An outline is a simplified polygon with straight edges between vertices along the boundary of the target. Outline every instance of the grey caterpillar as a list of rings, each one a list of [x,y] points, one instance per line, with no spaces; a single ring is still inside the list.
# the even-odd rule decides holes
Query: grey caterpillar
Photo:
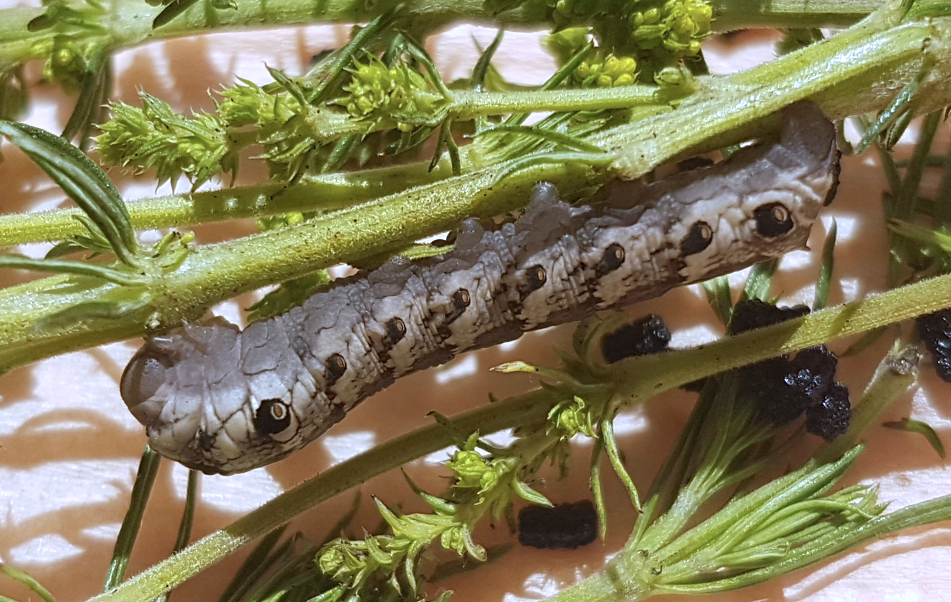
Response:
[[[134,416],[146,427],[151,447],[164,455],[205,473],[236,473],[263,466],[289,455],[320,436],[357,404],[403,375],[446,362],[459,353],[516,339],[524,332],[584,318],[599,310],[616,308],[659,295],[675,286],[702,281],[803,247],[821,206],[831,201],[837,185],[838,163],[834,127],[814,104],[801,102],[783,110],[780,137],[744,148],[718,164],[679,174],[652,184],[618,181],[602,187],[600,204],[572,206],[560,200],[553,184],[539,183],[523,216],[494,230],[483,230],[475,220],[464,221],[457,235],[455,248],[446,254],[406,264],[394,263],[340,280],[284,314],[248,326],[244,331],[220,318],[149,338],[130,362],[121,379],[121,395]]]

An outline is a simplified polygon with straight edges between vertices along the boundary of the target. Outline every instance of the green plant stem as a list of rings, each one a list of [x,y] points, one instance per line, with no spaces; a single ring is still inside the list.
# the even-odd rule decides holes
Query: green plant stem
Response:
[[[696,380],[700,377],[693,365],[718,365],[717,372],[744,366],[761,360],[760,349],[770,345],[767,339],[772,340],[779,356],[844,337],[859,334],[892,323],[951,306],[951,274],[871,296],[863,300],[833,307],[765,329],[759,329],[743,333],[730,338],[735,343],[726,354],[721,342],[685,349],[676,353],[623,360],[613,365],[607,373],[622,383],[617,393],[627,401],[640,401],[639,395],[652,395],[655,390],[668,390]],[[635,377],[637,381],[630,385],[622,384]]]
[[[805,97],[818,98],[831,118],[887,106],[893,94],[922,72],[925,63],[931,67],[919,88],[922,111],[951,102],[951,18],[894,25],[899,5],[896,1],[852,30],[757,69],[724,80],[704,80],[704,90],[684,100],[677,110],[615,128],[587,139],[609,152],[611,170],[592,170],[587,164],[573,161],[540,163],[508,174],[500,184],[496,179],[511,168],[505,163],[414,188],[288,228],[198,249],[174,272],[152,278],[145,291],[60,275],[0,291],[0,370],[54,354],[126,338],[196,319],[211,305],[241,293],[343,261],[351,262],[395,250],[415,239],[447,229],[465,215],[498,215],[524,204],[534,183],[546,179],[569,193],[597,185],[613,175],[635,177],[685,152],[733,143],[767,127],[780,107]]]
[[[536,112],[543,111],[563,112],[583,110],[594,111],[623,108],[628,108],[642,104],[656,104],[659,100],[659,89],[652,85],[634,85],[609,88],[551,90],[502,92],[485,92],[467,91],[453,92],[453,101],[448,111],[462,121],[482,116],[500,115],[508,113]]]
[[[360,484],[367,479],[422,456],[454,444],[453,434],[437,423],[388,441],[350,460],[344,462],[306,481],[224,528],[205,537],[175,556],[134,577],[114,590],[93,598],[98,602],[126,600],[149,600],[167,588],[171,588],[251,541],[277,528],[295,516],[321,502]],[[454,419],[454,425],[464,432],[493,432],[518,424],[526,424],[542,420],[551,406],[548,393],[537,391],[472,411]]]
[[[732,77],[698,77],[701,93],[684,101],[676,111],[608,131],[590,140],[607,149],[617,149],[614,170],[625,177],[637,177],[673,157],[719,147],[736,142],[736,129],[743,126],[748,135],[766,132],[771,122],[760,118],[797,99],[819,95],[824,109],[833,119],[884,108],[896,88],[905,85],[922,66],[921,49],[933,31],[926,25],[912,23],[892,28],[892,20],[883,15],[823,43]],[[426,179],[428,164],[421,163],[365,172],[314,177],[286,190],[282,184],[264,184],[250,187],[145,200],[131,204],[130,211],[137,227],[148,228],[338,206],[335,202],[352,198],[354,202],[399,191],[395,183],[406,177],[406,187],[447,176],[442,168]],[[525,111],[581,109],[593,110],[658,101],[642,86],[627,88],[495,94],[459,93],[457,110],[463,118],[512,110]],[[0,216],[0,246],[40,240],[56,240],[83,232],[68,209],[39,214]],[[940,86],[951,69],[951,48],[934,55],[932,85],[921,92],[930,107],[951,104],[951,92]],[[479,157],[468,154],[468,165],[479,165]],[[937,51],[933,43],[928,51]]]
[[[138,467],[136,479],[130,496],[132,501],[124,519],[114,547],[113,555],[107,574],[104,587],[106,591],[118,585],[122,580],[136,539],[140,529],[142,517],[156,476],[161,458],[159,454],[146,445]]]
[[[393,0],[371,3],[355,3],[349,0],[329,0],[317,6],[295,0],[270,0],[266,2],[237,2],[237,9],[213,10],[205,3],[199,2],[164,26],[152,31],[151,24],[162,8],[137,0],[113,0],[105,3],[107,13],[98,21],[104,30],[75,30],[70,33],[77,42],[114,51],[135,46],[151,40],[190,36],[209,32],[322,23],[345,23],[368,22],[397,3]],[[752,4],[744,0],[715,0],[713,4],[716,17],[712,26],[719,31],[748,27],[844,27],[850,25],[882,5],[882,0],[825,0],[818,2],[799,0]],[[541,0],[532,0],[515,9],[492,14],[481,0],[408,0],[400,9],[402,23],[418,35],[439,30],[458,22],[500,25],[510,29],[549,28],[548,7]],[[49,29],[30,32],[26,24],[45,12],[43,8],[11,8],[0,11],[0,72],[6,72],[30,60],[47,58],[52,50],[55,33]]]
[[[831,308],[788,322],[752,331],[699,347],[674,351],[658,356],[646,356],[624,360],[612,371],[617,381],[618,396],[627,405],[645,402],[652,397],[685,383],[740,366],[854,334],[927,311],[933,306],[951,305],[951,275],[910,285],[842,306]],[[298,514],[374,476],[452,444],[455,440],[451,432],[440,425],[432,425],[393,439],[308,480],[223,529],[207,536],[186,549],[95,599],[99,601],[147,600],[191,577],[247,543],[277,528]],[[504,429],[541,421],[562,398],[545,390],[538,391],[494,403],[453,418],[452,425],[465,434],[477,431],[484,435]]]
[[[399,192],[410,187],[447,178],[452,174],[447,164],[430,171],[424,162],[376,169],[305,177],[291,187],[284,182],[271,182],[241,187],[144,199],[127,203],[134,226],[138,229],[163,228],[210,222],[280,214],[297,211],[313,211],[338,209]],[[0,247],[43,241],[59,241],[69,237],[85,234],[85,229],[75,218],[82,213],[79,209],[59,209],[45,212],[0,215]]]
[[[752,27],[765,27],[786,28],[847,27],[855,23],[883,5],[884,0],[772,0],[767,3],[752,3],[747,0],[713,0],[715,18],[712,29],[719,32]]]

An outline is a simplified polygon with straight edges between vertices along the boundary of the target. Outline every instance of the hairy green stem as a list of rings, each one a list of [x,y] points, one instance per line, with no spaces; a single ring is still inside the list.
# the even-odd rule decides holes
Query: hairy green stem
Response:
[[[151,24],[162,8],[138,0],[105,0],[105,14],[97,20],[102,30],[75,30],[70,32],[74,40],[111,51],[132,47],[151,40],[190,36],[209,32],[323,23],[347,23],[368,22],[400,2],[394,0],[366,3],[347,0],[330,0],[316,4],[291,0],[245,1],[237,2],[237,9],[214,10],[206,2],[199,2],[172,21],[152,31]],[[883,0],[788,0],[765,3],[751,3],[745,0],[714,0],[714,27],[720,31],[749,27],[844,27],[850,25],[881,6]],[[548,15],[550,10],[542,0],[531,0],[514,9],[493,14],[482,0],[410,0],[403,3],[400,12],[403,23],[419,35],[441,29],[458,22],[470,22],[519,29],[549,28]],[[29,31],[26,24],[44,13],[44,8],[17,8],[0,10],[0,72],[5,72],[29,60],[49,58],[55,35],[51,29]],[[82,2],[70,2],[70,6],[83,6]]]
[[[400,192],[411,187],[448,178],[451,174],[450,166],[441,164],[431,172],[423,162],[376,169],[304,177],[291,187],[285,182],[271,182],[241,187],[144,199],[126,203],[134,225],[138,229],[163,228],[227,220],[274,215],[298,211],[315,211],[339,209]],[[0,247],[43,241],[57,241],[87,233],[76,217],[83,213],[78,209],[59,209],[45,212],[0,215]]]
[[[880,18],[797,54],[792,54],[735,76],[698,78],[701,93],[684,101],[675,113],[652,117],[649,124],[636,122],[600,135],[594,140],[606,148],[644,146],[654,152],[618,154],[615,171],[633,178],[679,154],[713,148],[737,141],[724,135],[743,125],[753,134],[768,126],[758,117],[772,113],[785,104],[814,94],[823,100],[823,109],[833,118],[881,109],[886,95],[922,67],[915,59],[932,32],[927,25],[913,23],[888,29],[895,24]],[[399,191],[393,182],[404,178],[407,187],[446,176],[439,168],[426,180],[427,165],[423,163],[364,172],[314,177],[286,190],[281,184],[266,184],[249,187],[140,201],[129,206],[135,225],[142,228],[177,226],[202,221],[277,214],[288,211],[330,208],[350,203],[334,204],[334,200],[349,197],[353,203]],[[464,118],[514,111],[572,110],[597,110],[657,102],[651,87],[635,86],[609,89],[506,93],[497,94],[458,92],[452,112]],[[0,216],[0,246],[43,240],[55,240],[83,232],[70,210],[58,210],[47,213]],[[934,86],[922,95],[929,105],[942,106],[951,98],[947,92]],[[933,59],[935,74],[930,80],[938,83],[950,68],[948,59],[938,56]],[[478,156],[469,156],[467,163],[479,164]]]
[[[668,390],[698,379],[694,364],[716,364],[720,371],[741,367],[761,360],[758,350],[766,344],[765,338],[774,338],[779,348],[778,354],[786,354],[843,337],[862,333],[882,326],[951,306],[951,274],[875,295],[863,300],[822,310],[807,317],[790,320],[774,327],[749,331],[731,338],[737,342],[736,348],[726,355],[718,344],[703,345],[678,352],[676,355],[650,356],[618,362],[610,371],[622,380],[635,375],[640,375],[634,386],[619,389],[619,395],[637,401],[636,397],[655,390]]]
[[[465,121],[480,116],[501,115],[507,113],[540,112],[549,111],[555,112],[586,111],[596,111],[631,107],[643,104],[654,104],[658,102],[658,87],[651,85],[634,85],[611,88],[550,90],[505,92],[483,92],[467,91],[453,92],[454,98],[448,112]]]
[[[768,3],[754,2],[747,0],[713,0],[715,19],[713,23],[714,31],[727,31],[744,28],[763,27],[790,28],[847,27],[855,23],[883,5],[884,0],[772,0]]]
[[[609,153],[610,169],[593,169],[583,161],[539,162],[511,173],[511,162],[416,187],[292,227],[196,249],[178,270],[148,279],[145,290],[98,283],[87,278],[58,276],[0,291],[0,370],[58,353],[139,335],[199,317],[211,305],[241,293],[343,261],[351,262],[397,249],[415,239],[447,229],[465,215],[496,215],[524,205],[535,182],[546,179],[568,194],[597,185],[616,175],[634,177],[689,151],[737,142],[766,127],[781,107],[805,97],[817,99],[832,118],[885,107],[897,91],[925,70],[916,103],[925,111],[951,102],[951,18],[896,24],[897,1],[851,31],[777,60],[773,67],[754,69],[729,80],[703,79],[704,89],[682,102],[677,110],[615,128],[588,138]]]

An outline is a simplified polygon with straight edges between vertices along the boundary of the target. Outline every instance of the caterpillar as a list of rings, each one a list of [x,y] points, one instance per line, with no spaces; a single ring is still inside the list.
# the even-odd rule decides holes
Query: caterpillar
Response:
[[[407,264],[396,262],[337,281],[284,314],[251,324],[244,331],[219,317],[148,338],[124,371],[120,385],[121,396],[133,415],[146,427],[151,447],[164,455],[206,473],[232,474],[260,467],[290,455],[324,433],[354,406],[403,375],[447,362],[459,353],[516,339],[524,332],[585,318],[595,312],[655,297],[674,287],[707,279],[803,248],[819,210],[835,196],[839,168],[834,126],[815,105],[803,101],[783,110],[780,136],[743,148],[723,161],[648,184],[638,181],[614,181],[599,190],[600,203],[571,205],[561,200],[553,184],[538,183],[524,212],[517,220],[487,230],[475,219],[464,220],[456,234],[454,248],[446,253]]]

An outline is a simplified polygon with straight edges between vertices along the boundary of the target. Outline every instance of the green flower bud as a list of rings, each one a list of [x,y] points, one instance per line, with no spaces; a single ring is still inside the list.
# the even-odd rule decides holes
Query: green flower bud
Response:
[[[573,79],[584,87],[610,87],[633,84],[636,79],[637,62],[633,57],[617,56],[610,54],[604,56],[603,51],[599,49],[593,53],[590,59],[581,63],[573,74]]]
[[[353,119],[372,121],[385,127],[394,127],[403,132],[409,132],[426,118],[439,103],[445,101],[442,96],[434,93],[427,82],[418,71],[402,63],[389,68],[375,57],[370,57],[367,63],[354,62],[355,68],[351,69],[352,80],[344,89],[350,96],[335,101],[345,106]]]
[[[460,450],[454,454],[453,458],[446,464],[456,475],[457,481],[455,486],[458,488],[481,488],[483,475],[488,469],[484,460],[478,452],[472,451]]]

